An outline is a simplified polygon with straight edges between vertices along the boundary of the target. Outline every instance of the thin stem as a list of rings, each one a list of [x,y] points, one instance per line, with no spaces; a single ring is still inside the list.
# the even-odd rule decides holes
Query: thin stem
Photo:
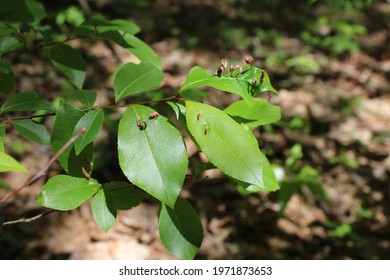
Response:
[[[23,217],[17,220],[8,221],[3,223],[3,225],[7,225],[19,223],[29,223],[39,219],[45,216],[57,211],[58,210],[51,209],[53,210],[50,210],[32,217],[31,218],[27,218]]]
[[[82,128],[78,133],[69,139],[57,153],[36,173],[29,178],[22,186],[10,193],[6,196],[0,200],[0,206],[4,205],[6,201],[10,198],[14,196],[18,193],[23,189],[32,184],[38,180],[45,175],[50,166],[57,160],[60,155],[64,153],[66,149],[70,147],[75,141],[85,133],[86,129]]]
[[[133,102],[121,105],[112,105],[108,106],[94,107],[86,109],[84,109],[84,111],[97,110],[97,109],[104,110],[120,108],[127,107],[135,104],[142,105],[146,105],[156,103],[164,103],[169,101],[174,100],[181,102],[183,102],[186,100],[183,98],[179,97],[179,95],[175,95],[159,100],[153,100],[147,101]],[[0,121],[7,123],[9,123],[13,120],[30,119],[42,117],[53,116],[56,114],[52,112],[52,113],[43,114],[37,115],[26,116],[4,117],[0,118]]]

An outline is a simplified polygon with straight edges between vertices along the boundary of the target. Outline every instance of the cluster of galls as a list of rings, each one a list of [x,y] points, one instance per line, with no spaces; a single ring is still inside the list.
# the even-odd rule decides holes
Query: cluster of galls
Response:
[[[222,74],[228,66],[228,63],[226,59],[222,59],[221,62],[221,64],[217,71],[212,74],[215,75],[219,77],[221,77]],[[231,65],[229,68],[230,76],[232,76],[233,72],[238,69],[238,75],[241,74],[242,70],[242,66],[240,65]],[[254,65],[254,59],[251,57],[246,57],[245,60],[246,64],[248,64],[252,66]]]

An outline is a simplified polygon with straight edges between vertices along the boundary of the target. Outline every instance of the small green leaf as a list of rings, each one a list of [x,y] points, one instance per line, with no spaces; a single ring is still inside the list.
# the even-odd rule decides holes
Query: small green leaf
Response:
[[[92,108],[96,100],[96,91],[92,90],[77,90],[75,93],[75,98],[81,102],[86,108]]]
[[[58,44],[51,48],[50,53],[50,58],[54,66],[66,75],[69,79],[78,89],[82,89],[86,76],[86,64],[83,58],[79,52],[73,48],[67,45],[63,44]]]
[[[163,71],[148,63],[135,64],[133,63],[127,63],[119,70],[115,77],[114,82],[115,99],[118,101],[127,96],[140,92],[153,89],[158,87],[161,83],[164,77]]]
[[[2,35],[4,36],[0,36],[0,54],[15,50],[16,49],[20,47],[22,47],[22,43],[20,42],[18,38],[13,35]]]
[[[240,95],[247,103],[251,104],[252,102],[253,96],[266,91],[271,91],[277,93],[270,83],[268,75],[264,71],[263,84],[258,84],[261,78],[262,73],[262,69],[246,66],[243,67],[242,73],[230,76],[230,74],[225,74],[220,77],[215,75],[208,74],[202,67],[197,66],[191,69],[184,83],[178,93],[182,93],[190,89],[202,86],[209,86],[224,91]]]
[[[3,105],[0,110],[0,113],[18,111],[29,111],[42,110],[55,111],[55,108],[53,104],[45,99],[41,96],[34,92],[24,92],[13,95],[9,98]]]
[[[16,82],[16,80],[13,72],[12,69],[7,60],[2,60],[4,61],[0,61],[0,93],[7,94],[11,92],[15,86]]]
[[[279,187],[269,162],[259,149],[257,141],[249,129],[244,126],[239,124],[226,114],[218,109],[209,105],[188,101],[186,103],[186,117],[188,128],[190,132],[203,152],[214,165],[227,175],[233,178],[258,187],[263,190],[274,191],[280,188]]]
[[[23,23],[39,21],[45,17],[46,17],[46,13],[43,5],[38,2],[34,0],[2,0],[0,3],[0,18],[10,21],[22,22]]]
[[[94,219],[99,226],[106,232],[115,224],[117,212],[114,205],[115,205],[114,201],[109,192],[104,190],[105,189],[100,189],[94,196],[91,204],[91,208]]]
[[[65,211],[74,209],[78,207],[83,203],[93,196],[102,186],[94,180],[89,181],[84,178],[77,178],[65,175],[57,175],[50,178],[47,182],[43,187],[38,197],[36,202],[40,205],[53,209]]]
[[[159,231],[161,240],[164,246],[175,256],[179,258],[188,260],[193,259],[201,245],[203,240],[203,228],[199,218],[196,212],[191,205],[185,200],[179,197],[173,209],[162,203],[159,213]]]
[[[50,136],[45,126],[41,124],[39,124],[29,119],[24,119],[26,120],[14,120],[12,123],[15,128],[19,134],[28,139],[35,142],[40,143],[38,144],[49,145],[50,143]]]
[[[251,127],[272,123],[278,121],[281,117],[280,108],[281,107],[269,104],[266,100],[255,98],[250,106],[247,102],[241,100],[234,103],[223,111],[233,117],[236,121],[240,123],[244,123],[246,126]]]
[[[161,201],[173,207],[182,187],[186,173],[188,162],[187,154],[182,136],[178,130],[168,122],[168,119],[161,115],[149,120],[150,114],[154,112],[151,108],[139,105],[132,105],[127,109],[123,115],[119,125],[118,136],[118,155],[121,168],[124,173],[131,182]]]
[[[84,148],[90,143],[93,142],[98,135],[102,126],[104,118],[104,114],[102,110],[93,110],[84,115],[78,122],[74,128],[73,135],[76,135],[81,129],[85,128],[86,130],[84,134],[74,143],[75,147],[76,155],[79,155]]]
[[[0,172],[17,171],[28,173],[28,170],[13,158],[3,152],[0,152]]]
[[[109,192],[114,201],[116,209],[121,210],[127,210],[132,208],[138,205],[147,195],[146,193],[139,188],[135,186],[125,182],[109,182],[111,183],[103,184],[103,188]]]

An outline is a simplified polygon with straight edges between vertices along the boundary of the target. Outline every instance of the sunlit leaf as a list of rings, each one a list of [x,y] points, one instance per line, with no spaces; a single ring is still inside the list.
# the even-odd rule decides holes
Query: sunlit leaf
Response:
[[[188,161],[186,149],[180,132],[168,122],[168,119],[161,115],[155,118],[149,119],[150,115],[155,111],[151,108],[139,105],[131,105],[123,115],[119,125],[118,142],[118,150],[119,162],[122,170],[130,181],[156,198],[172,207],[173,207],[182,187],[187,169]]]
[[[3,152],[0,151],[0,172],[16,171],[28,173],[28,170],[17,161],[15,159],[8,155]]]
[[[259,187],[259,189],[273,191],[278,189],[279,187],[269,162],[259,149],[256,139],[248,128],[236,122],[224,112],[212,106],[190,101],[186,101],[186,117],[188,128],[192,135],[203,152],[214,165],[227,175],[233,178]]]
[[[91,208],[94,219],[99,226],[106,232],[115,224],[117,212],[115,208],[115,203],[109,192],[104,190],[105,189],[100,189],[94,196],[91,204]]]
[[[65,211],[74,209],[78,207],[83,203],[93,196],[102,186],[94,180],[88,180],[85,178],[78,178],[65,175],[57,175],[50,178],[47,182],[43,187],[38,197],[36,202],[40,205],[53,209]]]

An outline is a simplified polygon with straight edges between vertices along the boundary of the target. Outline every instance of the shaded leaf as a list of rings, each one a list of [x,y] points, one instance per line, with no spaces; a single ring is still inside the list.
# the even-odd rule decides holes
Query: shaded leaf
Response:
[[[0,113],[18,111],[31,111],[40,110],[55,111],[54,105],[35,92],[23,92],[14,95],[7,99],[1,108]]]
[[[81,117],[81,118],[76,125],[73,132],[73,135],[76,135],[81,129],[86,128],[85,132],[80,138],[76,140],[74,144],[76,153],[78,156],[84,148],[90,143],[94,141],[97,136],[98,136],[103,123],[104,118],[104,114],[102,110],[92,110]]]
[[[52,133],[51,142],[52,148],[54,152],[58,152],[64,145],[73,135],[75,127],[79,120],[83,117],[85,113],[78,109],[61,101],[60,106],[56,114],[54,127]],[[81,167],[84,166],[88,167],[88,162],[92,162],[93,158],[93,147],[91,142],[77,157],[73,145],[68,148],[59,156],[58,160],[66,172],[73,176],[77,176],[84,177],[81,171]]]
[[[259,149],[257,141],[249,129],[244,126],[239,124],[226,114],[218,109],[209,105],[188,101],[186,103],[186,118],[189,131],[195,139],[203,152],[214,165],[227,175],[233,178],[252,185],[258,186],[260,189],[272,191],[277,190],[279,187],[269,162]]]
[[[101,185],[94,180],[88,180],[84,178],[77,178],[65,175],[57,175],[50,178],[47,182],[43,187],[38,197],[36,202],[40,205],[53,209],[65,211],[74,209],[78,207],[90,198],[100,189]]]
[[[28,139],[35,142],[40,143],[38,144],[49,145],[50,143],[50,137],[49,133],[44,125],[40,124],[37,123],[29,119],[24,119],[26,120],[15,120],[11,122],[19,134]]]
[[[94,196],[91,204],[91,208],[94,219],[97,224],[106,232],[115,224],[117,212],[114,205],[115,205],[114,201],[109,192],[105,191],[104,189],[100,189]]]
[[[182,259],[193,259],[201,245],[203,240],[203,227],[197,214],[189,202],[179,197],[173,209],[162,203],[159,213],[159,218],[158,218],[160,238],[164,246],[175,256]]]
[[[272,123],[278,121],[281,117],[280,107],[275,105],[269,104],[266,100],[255,98],[250,106],[247,102],[241,100],[234,103],[224,110],[224,112],[233,117],[236,121],[240,123],[244,123],[246,126],[251,127]]]
[[[139,188],[135,186],[125,182],[109,182],[111,183],[103,184],[103,188],[109,192],[114,201],[115,208],[119,210],[127,210],[132,208],[138,205],[147,195],[146,193]]]
[[[76,99],[80,101],[86,108],[92,108],[96,100],[96,91],[92,90],[77,90],[75,93],[75,95]]]
[[[67,45],[63,44],[58,44],[51,48],[50,53],[50,58],[54,66],[59,70],[64,73],[75,86],[80,89],[82,88],[86,77],[86,64],[83,58],[79,52],[73,48]]]
[[[122,170],[127,177],[131,182],[159,200],[173,207],[183,184],[188,164],[187,152],[180,132],[168,122],[168,119],[161,115],[153,119],[149,119],[150,114],[154,112],[151,108],[139,105],[131,105],[123,115],[119,125],[118,142],[118,150],[119,162]]]
[[[8,155],[1,151],[0,152],[0,172],[17,171],[28,173],[28,170],[12,157]]]
[[[22,44],[19,40],[18,38],[13,35],[2,35],[4,36],[0,36],[0,54],[15,50],[16,49],[22,46]]]
[[[4,146],[3,141],[4,143],[6,129],[5,124],[1,122],[0,125],[0,152],[4,152]]]
[[[2,60],[4,61],[0,61],[0,93],[7,94],[11,92],[15,86],[16,82],[16,80],[13,72],[12,69],[7,60]]]
[[[140,28],[135,24],[129,21],[120,19],[108,20],[100,16],[95,16],[89,19],[88,19],[77,28],[74,33],[78,35],[100,35],[105,33],[109,31],[117,31],[120,36],[124,35],[123,33],[134,35],[140,31]]]
[[[24,23],[29,22],[33,22],[38,21],[46,17],[46,13],[43,5],[38,2],[34,0],[2,0],[0,3],[0,18],[10,21],[22,22]]]
[[[127,96],[140,92],[153,89],[159,87],[164,77],[163,71],[159,69],[152,65],[148,63],[135,64],[133,63],[128,63],[123,65],[116,75],[114,81],[114,86],[115,96],[116,102]]]

